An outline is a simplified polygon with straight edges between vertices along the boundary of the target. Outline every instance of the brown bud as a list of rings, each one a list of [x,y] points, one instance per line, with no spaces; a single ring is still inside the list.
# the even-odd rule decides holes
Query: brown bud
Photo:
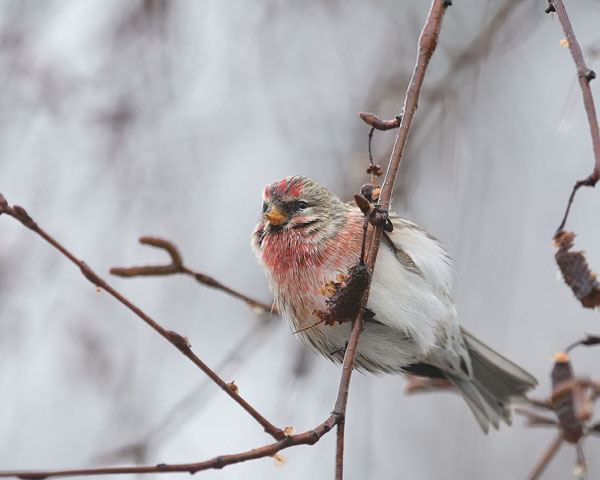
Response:
[[[359,115],[364,122],[378,130],[382,130],[383,131],[399,127],[401,120],[402,116],[400,115],[397,116],[392,120],[385,121],[373,114],[365,112],[360,112]]]
[[[372,207],[371,204],[368,199],[364,196],[360,194],[355,194],[354,197],[357,205],[364,215],[368,215]]]
[[[233,380],[232,381],[226,384],[229,389],[236,394],[239,393],[239,389],[238,387]]]
[[[13,209],[15,216],[20,222],[28,228],[33,229],[37,229],[37,224],[33,220],[28,214],[26,210],[22,207],[15,205]]]

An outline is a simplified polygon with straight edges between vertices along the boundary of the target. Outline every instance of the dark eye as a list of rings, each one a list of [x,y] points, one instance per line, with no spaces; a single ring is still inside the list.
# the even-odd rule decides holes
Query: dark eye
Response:
[[[303,201],[299,201],[297,204],[298,209],[304,209],[308,208],[308,206],[307,202]]]

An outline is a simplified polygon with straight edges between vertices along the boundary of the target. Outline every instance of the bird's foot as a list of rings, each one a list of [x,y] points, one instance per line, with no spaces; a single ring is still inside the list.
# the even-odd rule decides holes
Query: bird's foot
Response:
[[[361,306],[360,308],[365,311],[365,315],[364,322],[371,321],[375,318],[375,312],[366,306],[362,305]]]
[[[330,353],[331,356],[336,355],[334,354],[342,353],[344,356],[348,346],[348,341],[346,341],[344,347],[339,348],[331,352]]]

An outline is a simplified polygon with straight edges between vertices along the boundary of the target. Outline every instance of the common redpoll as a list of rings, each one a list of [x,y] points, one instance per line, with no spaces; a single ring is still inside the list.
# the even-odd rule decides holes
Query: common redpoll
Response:
[[[358,369],[375,373],[407,373],[450,381],[466,401],[484,432],[488,432],[490,423],[497,429],[501,419],[510,424],[510,402],[524,397],[537,383],[534,377],[490,348],[458,325],[451,290],[453,268],[451,260],[440,242],[417,225],[394,215],[389,215],[394,230],[385,234],[374,271],[367,308],[376,316],[366,322],[357,347],[355,364]],[[328,190],[306,177],[292,176],[275,183],[264,189],[262,213],[252,235],[253,250],[266,275],[279,311],[304,342],[327,358],[341,363],[350,332],[351,321],[332,325],[318,322],[315,312],[327,311],[327,297],[322,287],[340,275],[347,275],[349,268],[359,261],[363,234],[364,216],[358,208],[346,204]]]

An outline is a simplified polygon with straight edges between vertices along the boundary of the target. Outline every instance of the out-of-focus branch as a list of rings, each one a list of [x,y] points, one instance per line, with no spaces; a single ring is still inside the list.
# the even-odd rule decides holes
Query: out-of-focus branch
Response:
[[[558,451],[563,442],[562,434],[559,433],[552,442],[531,473],[527,478],[530,480],[537,480],[543,472],[549,463]]]
[[[145,459],[149,450],[165,443],[167,439],[177,432],[182,425],[187,424],[198,410],[198,405],[205,405],[211,397],[217,390],[210,387],[210,381],[203,381],[171,407],[153,427],[143,432],[139,432],[139,437],[134,441],[96,456],[103,464],[121,462],[132,457],[137,459],[141,457]],[[264,340],[275,317],[263,315],[259,321],[252,325],[246,334],[240,338],[238,342],[231,346],[228,353],[214,367],[215,372],[223,372],[234,364],[237,365],[242,359],[246,361]]]
[[[527,426],[552,426],[554,427],[558,426],[558,421],[552,418],[538,414],[530,410],[523,408],[516,408],[515,412],[520,414],[527,418]]]
[[[600,335],[586,334],[583,338],[569,345],[564,351],[568,353],[575,348],[579,346],[593,346],[600,345]]]
[[[201,368],[205,373],[242,406],[278,441],[243,453],[219,456],[204,462],[188,464],[123,467],[37,472],[0,472],[0,477],[16,477],[26,479],[43,479],[54,476],[98,475],[134,473],[196,472],[209,469],[219,469],[231,464],[274,455],[283,449],[302,444],[313,445],[336,425],[337,429],[335,479],[339,480],[343,477],[344,426],[350,383],[358,342],[364,323],[366,311],[361,308],[353,323],[349,340],[345,352],[338,392],[332,413],[324,422],[312,430],[296,435],[289,431],[282,431],[273,426],[240,397],[232,384],[227,384],[193,354],[185,337],[166,330],[123,297],[99,277],[83,262],[74,256],[60,244],[38,227],[21,207],[10,207],[0,194],[0,213],[7,213],[40,235],[79,267],[86,278],[99,287],[104,289],[129,308]],[[429,61],[436,47],[445,8],[452,3],[447,0],[433,0],[423,29],[419,39],[417,62],[405,98],[402,118],[384,182],[378,208],[383,212],[389,209],[395,179],[403,155]],[[117,271],[126,275],[164,275],[174,273],[189,273],[195,276],[195,272],[184,270],[180,255],[172,245],[159,240],[154,242],[143,242],[168,250],[173,264],[147,268],[143,267]],[[374,227],[366,263],[371,271],[374,269],[385,221]],[[362,305],[367,305],[370,284],[370,280],[360,300]]]
[[[454,386],[447,380],[443,379],[422,377],[411,375],[406,376],[407,383],[405,389],[405,393],[408,394],[420,393],[445,390],[455,390]]]
[[[418,102],[428,64],[436,48],[445,9],[452,3],[446,0],[433,0],[424,26],[419,39],[417,60],[409,86],[406,93],[398,132],[384,181],[380,198],[380,207],[384,210],[389,210],[395,180],[403,155]],[[343,469],[344,427],[339,424],[345,420],[349,386],[358,342],[363,327],[366,311],[362,308],[352,326],[349,342],[345,353],[337,401],[333,411],[341,417],[338,423],[336,450],[336,480],[341,480],[343,476]],[[366,263],[372,272],[374,268],[383,234],[383,225],[375,226]],[[367,305],[370,286],[370,281],[362,298],[362,305]]]
[[[556,453],[563,441],[576,446],[578,457],[578,467],[584,473],[587,467],[581,446],[581,442],[585,437],[594,433],[595,425],[589,425],[600,388],[600,382],[591,380],[587,378],[575,376],[567,352],[558,352],[554,358],[554,365],[551,373],[552,393],[549,399],[536,401],[530,400],[530,405],[553,412],[557,418],[551,418],[528,409],[518,408],[516,412],[526,417],[530,426],[554,426],[558,431],[558,436],[543,455],[528,478],[534,480],[538,478]],[[582,340],[573,344],[568,348],[573,348],[578,345],[598,345],[598,337],[589,335]]]
[[[596,77],[595,72],[587,67],[582,50],[577,40],[566,10],[564,6],[563,0],[548,0],[547,13],[556,12],[565,34],[570,52],[576,65],[579,82],[582,92],[584,105],[590,127],[594,157],[594,168],[591,174],[585,179],[577,181],[570,196],[566,210],[563,219],[556,232],[555,237],[564,229],[574,197],[579,188],[583,186],[589,186],[594,187],[600,178],[600,133],[595,106],[590,86],[590,81]]]
[[[38,234],[47,242],[59,251],[78,267],[86,279],[96,286],[104,290],[129,309],[174,346],[200,369],[260,424],[268,434],[277,440],[284,438],[283,432],[272,424],[239,395],[235,386],[223,380],[198,357],[194,354],[187,338],[173,331],[167,330],[113,288],[93,271],[85,262],[77,258],[61,244],[42,229],[37,224],[28,214],[25,209],[19,206],[9,206],[5,198],[0,193],[0,214],[4,213],[16,219],[26,227]]]
[[[114,267],[110,269],[110,273],[123,277],[150,276],[161,276],[179,274],[185,274],[194,278],[201,284],[223,291],[228,294],[243,301],[252,308],[262,312],[276,312],[275,305],[271,306],[260,301],[247,296],[227,286],[210,276],[187,267],[183,263],[181,255],[177,247],[171,241],[157,237],[145,236],[138,239],[141,244],[148,245],[165,250],[171,256],[171,263],[164,265],[151,265],[127,267]]]

